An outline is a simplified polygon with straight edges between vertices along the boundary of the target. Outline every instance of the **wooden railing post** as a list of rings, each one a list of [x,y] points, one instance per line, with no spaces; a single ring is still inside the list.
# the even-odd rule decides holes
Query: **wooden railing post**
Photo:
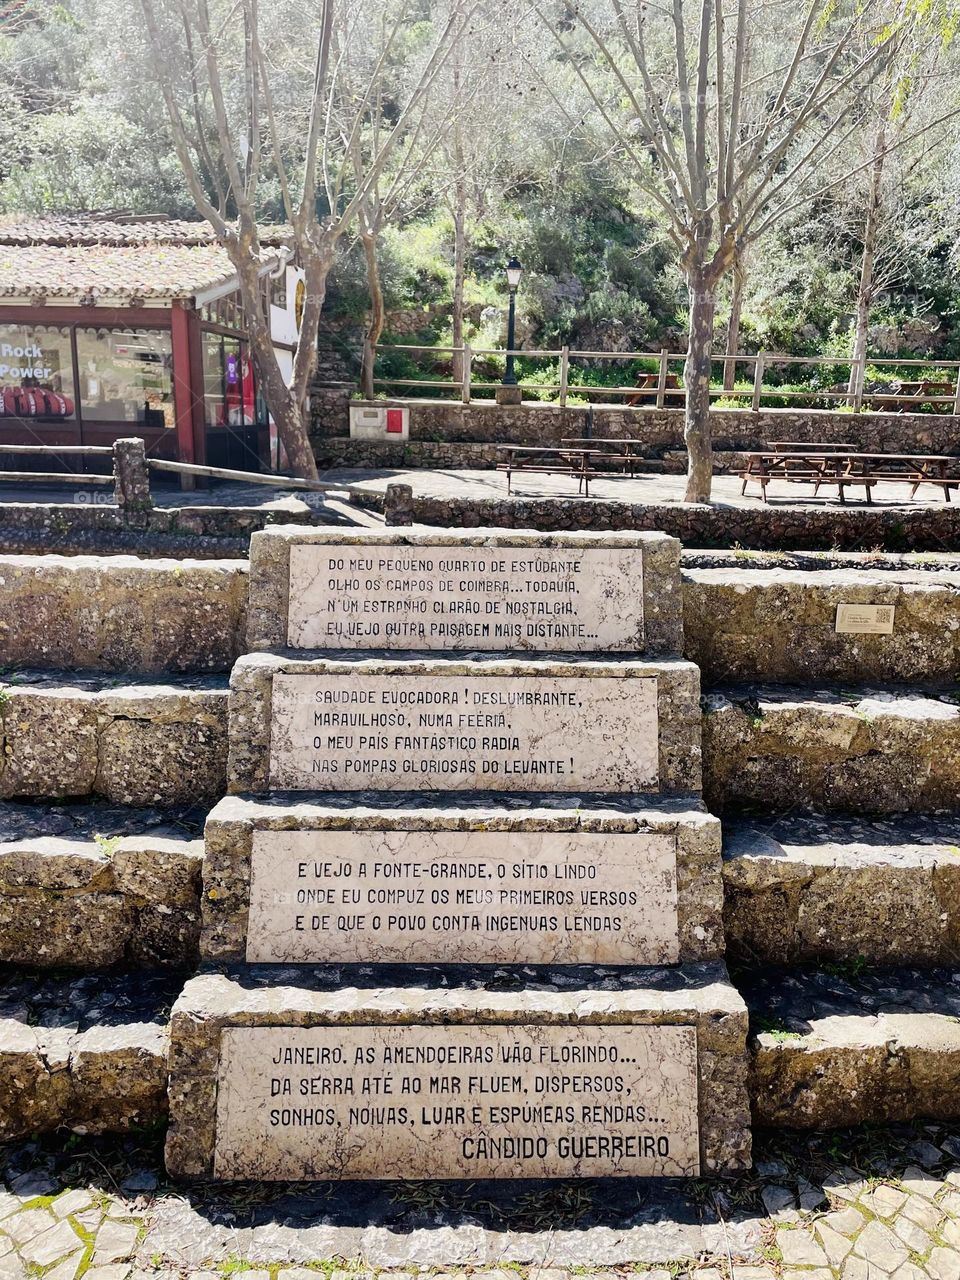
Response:
[[[369,331],[365,331],[362,344],[361,367],[361,387],[364,398],[373,399],[374,395],[374,380],[376,353],[370,338]]]
[[[954,416],[960,415],[960,363],[958,364],[953,408],[952,412]]]
[[[752,412],[758,412],[760,408],[763,383],[765,360],[766,352],[762,350],[757,353],[755,364],[755,369],[752,402]]]
[[[665,394],[668,366],[668,348],[663,348],[660,353],[656,405],[657,409],[663,409],[665,401]]]
[[[469,344],[464,344],[462,351],[462,366],[461,397],[462,403],[469,404],[471,399],[471,378],[473,353],[472,348]]]
[[[561,350],[559,403],[561,407],[565,407],[567,397],[569,374],[569,347],[565,344]]]
[[[862,407],[865,380],[866,352],[863,351],[856,362],[854,370],[855,380],[854,385],[855,389],[852,404],[854,412],[859,413]]]

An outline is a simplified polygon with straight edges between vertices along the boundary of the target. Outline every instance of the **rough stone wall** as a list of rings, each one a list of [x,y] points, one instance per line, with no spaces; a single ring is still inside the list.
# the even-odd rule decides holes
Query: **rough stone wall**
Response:
[[[64,1128],[83,1133],[115,1132],[159,1123],[167,1112],[168,1010],[183,980],[164,975],[85,975],[71,979],[47,974],[38,980],[28,973],[8,972],[0,1002],[0,1137],[4,1140]]]
[[[50,556],[0,556],[0,665],[116,672],[212,672],[229,670],[242,648],[246,616],[247,570],[244,561],[142,560],[127,556],[110,558]]]
[[[660,531],[678,538],[685,547],[778,550],[831,549],[840,550],[943,551],[945,547],[960,546],[960,507],[949,504],[912,509],[868,508],[791,509],[776,507],[739,508],[725,505],[703,506],[677,503],[654,505],[560,499],[456,499],[413,497],[401,492],[409,486],[389,486],[385,499],[369,498],[369,506],[383,506],[388,524],[414,523],[452,527],[501,527],[555,531],[569,529],[597,530],[626,529]]]
[[[710,812],[721,815],[742,809],[759,814],[776,815],[798,810],[859,813],[923,813],[960,811],[960,707],[950,697],[928,697],[908,691],[900,693],[754,686],[741,686],[704,696],[703,734],[704,800]]]
[[[748,564],[734,569],[685,569],[683,576],[685,655],[700,666],[705,685],[728,680],[809,683],[824,679],[837,681],[918,682],[954,686],[960,672],[960,573],[909,573],[900,571],[751,569]],[[839,634],[835,629],[838,606],[843,603],[891,605],[895,609],[893,635]]]
[[[114,505],[6,503],[0,507],[0,552],[21,554],[76,553],[110,551],[130,552],[142,556],[186,556],[203,559],[245,556],[251,533],[273,523],[310,523],[313,515],[307,510],[217,507],[154,508],[148,511],[128,513]]]
[[[752,1008],[759,1006],[777,1030],[759,1032],[753,1039],[750,1088],[755,1124],[794,1129],[827,1129],[858,1125],[909,1122],[919,1118],[954,1117],[960,1112],[960,1076],[955,1067],[960,1048],[960,1000],[950,971],[901,968],[846,977],[835,971],[785,973],[760,969],[738,979]]]
[[[354,439],[344,436],[313,438],[314,454],[321,469],[348,467],[362,469],[445,469],[494,470],[505,458],[500,444],[486,442],[415,440],[409,441]],[[685,450],[669,449],[654,456],[644,456],[643,469],[646,473],[683,475],[686,471],[687,457]],[[715,449],[713,455],[714,474],[739,474],[745,465],[746,455],[743,451]],[[617,470],[612,468],[612,474],[622,474]]]
[[[117,804],[170,806],[216,799],[225,792],[227,743],[227,690],[221,678],[191,678],[173,685],[112,685],[102,678],[75,676],[44,676],[20,674],[0,688],[0,722],[3,734],[4,755],[0,778],[0,798],[63,798],[99,795]]]
[[[714,410],[711,414],[714,446],[719,450],[759,449],[772,439],[853,443],[863,451],[957,453],[960,449],[960,419],[944,414],[878,413],[844,414],[823,410],[784,409]],[[587,430],[589,409],[585,406],[560,407],[542,402],[503,407],[491,401],[476,401],[468,405],[452,401],[423,399],[351,403],[409,407],[411,441],[535,444],[559,444],[563,437],[582,437]],[[629,438],[643,441],[652,458],[670,450],[683,449],[683,412],[679,409],[596,405],[593,411],[593,436],[600,438]],[[324,438],[349,436],[350,387],[317,388],[311,393],[312,433],[318,446]]]
[[[128,963],[147,967],[187,968],[198,960],[200,876],[204,843],[155,834],[94,842],[58,837],[27,839],[0,846],[0,962],[47,968],[99,968]]]
[[[873,966],[895,964],[952,965],[960,951],[960,858],[955,854],[956,819],[938,816],[854,821],[817,815],[771,822],[765,817],[752,821],[727,820],[724,833],[724,922],[728,952],[738,963],[765,966],[859,961]]]

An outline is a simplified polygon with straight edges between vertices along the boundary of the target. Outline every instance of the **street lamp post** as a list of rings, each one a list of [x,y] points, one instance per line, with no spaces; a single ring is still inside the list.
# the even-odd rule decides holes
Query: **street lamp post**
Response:
[[[514,364],[516,295],[522,273],[521,265],[515,257],[511,257],[506,266],[506,275],[509,292],[507,351],[505,373],[497,393],[497,401],[504,404],[520,403],[521,393],[517,381]]]

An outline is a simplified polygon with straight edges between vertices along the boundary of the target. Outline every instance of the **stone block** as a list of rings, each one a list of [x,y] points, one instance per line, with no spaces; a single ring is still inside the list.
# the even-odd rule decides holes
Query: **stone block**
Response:
[[[0,663],[5,666],[133,673],[195,673],[227,671],[244,647],[248,568],[243,560],[141,559],[134,556],[4,555],[0,557]]]
[[[539,1176],[721,1172],[747,1167],[751,1156],[746,1091],[745,1010],[721,963],[677,969],[541,970],[536,984],[491,986],[486,970],[337,967],[202,974],[188,983],[171,1014],[169,1171],[180,1178],[297,1178]],[[299,1078],[315,1081],[304,1095]]]
[[[60,977],[42,978],[9,970],[0,1004],[0,1135],[5,1140],[66,1128],[86,1133],[119,1132],[159,1121],[166,1112],[167,1011],[179,984],[168,979],[141,975],[69,979]]]
[[[951,697],[906,690],[888,691],[790,688],[783,686],[736,687],[710,692],[703,700],[704,798],[712,812],[723,813],[740,807],[774,814],[803,809],[860,813],[955,811],[960,807],[960,707]]]
[[[231,677],[229,790],[234,793],[287,789],[498,791],[609,793],[691,793],[700,787],[698,670],[682,660],[643,661],[533,660],[428,658],[400,661],[357,655],[333,659],[261,653],[240,658]]]
[[[755,1030],[751,1045],[751,1094],[755,1123],[793,1129],[817,1129],[924,1119],[955,1119],[960,1113],[960,1078],[955,1067],[960,1057],[960,977],[955,970],[893,968],[846,977],[826,972],[754,972],[740,982]]]
[[[176,683],[117,685],[102,676],[68,676],[20,671],[0,688],[0,714],[4,743],[4,758],[0,778],[0,798],[62,798],[95,795],[126,805],[173,805],[218,798],[225,788],[227,689],[219,678],[187,678]]]
[[[683,582],[685,655],[700,666],[704,684],[744,680],[795,683],[827,681],[927,682],[953,684],[960,669],[960,573],[943,571],[903,570],[750,568],[685,568]],[[894,608],[893,634],[837,633],[837,611],[842,604],[879,604]]]
[[[685,808],[680,801],[612,801],[603,806],[577,807],[558,797],[551,807],[505,796],[494,806],[425,799],[403,804],[363,794],[323,796],[287,803],[228,796],[210,813],[205,830],[202,955],[211,960],[296,962],[367,961],[566,963],[586,962],[656,964],[716,959],[723,953],[717,821],[697,806]],[[658,845],[668,864],[646,870],[651,842]],[[486,922],[492,916],[501,922],[499,936],[487,937]],[[555,867],[565,857],[562,871],[579,879],[561,879]],[[408,925],[424,916],[412,934]]]
[[[247,642],[252,650],[290,648],[566,652],[624,651],[655,656],[678,654],[683,640],[678,541],[656,533],[543,533],[489,529],[351,529],[340,527],[308,529],[278,526],[254,534],[251,540],[251,603]]]
[[[863,959],[872,964],[946,964],[957,958],[960,935],[960,820],[918,816],[883,819],[784,818],[773,823],[729,820],[724,828],[724,916],[730,953],[742,961],[779,964]]]
[[[42,837],[0,843],[0,961],[49,968],[92,969],[127,963],[176,968],[187,967],[196,961],[200,926],[200,874],[203,858],[202,842],[172,837],[161,831],[148,835],[96,840],[89,838]]]

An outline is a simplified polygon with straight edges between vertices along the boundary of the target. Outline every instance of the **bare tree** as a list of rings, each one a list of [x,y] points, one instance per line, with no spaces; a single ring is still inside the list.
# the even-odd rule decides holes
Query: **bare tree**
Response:
[[[408,32],[409,5],[402,0],[322,0],[307,10],[284,2],[262,7],[257,0],[142,0],[152,70],[169,116],[177,156],[198,211],[211,224],[237,272],[249,341],[266,399],[295,474],[315,478],[317,471],[309,441],[306,402],[316,362],[316,333],[336,248],[415,125],[453,43],[465,36],[473,6],[468,1],[454,7],[432,33],[384,120],[378,89]],[[269,309],[259,283],[263,259],[257,221],[266,184],[278,187],[296,257],[305,274],[305,302],[291,381],[288,387],[271,344]],[[347,70],[354,50],[367,52],[367,81],[361,92]],[[297,66],[302,48],[313,50],[309,69]],[[358,140],[363,138],[363,160],[357,164]]]
[[[770,0],[763,4],[742,0],[584,0],[572,10],[538,9],[566,59],[574,66],[641,192],[661,214],[679,255],[689,294],[689,334],[684,376],[686,408],[684,433],[688,452],[687,502],[709,501],[712,482],[712,456],[709,420],[711,353],[719,283],[749,247],[790,210],[843,182],[862,167],[855,163],[836,176],[837,157],[864,120],[863,91],[887,69],[892,47],[905,24],[929,21],[930,6],[917,0],[886,0],[865,6],[853,2]]]
[[[936,67],[952,38],[952,31],[947,31],[943,42],[915,41],[913,31],[904,31],[893,42],[888,70],[875,86],[870,101],[872,119],[864,134],[864,170],[844,193],[849,197],[839,223],[850,230],[853,222],[860,223],[854,238],[861,239],[862,249],[852,331],[851,368],[848,391],[852,398],[857,392],[857,382],[866,357],[870,313],[877,300],[902,274],[901,257],[897,242],[908,239],[919,212],[911,207],[906,181],[912,169],[924,158],[924,150],[898,146],[906,134],[918,135],[918,118],[938,110],[931,100],[945,87]],[[923,131],[922,143],[928,142],[927,131]]]

